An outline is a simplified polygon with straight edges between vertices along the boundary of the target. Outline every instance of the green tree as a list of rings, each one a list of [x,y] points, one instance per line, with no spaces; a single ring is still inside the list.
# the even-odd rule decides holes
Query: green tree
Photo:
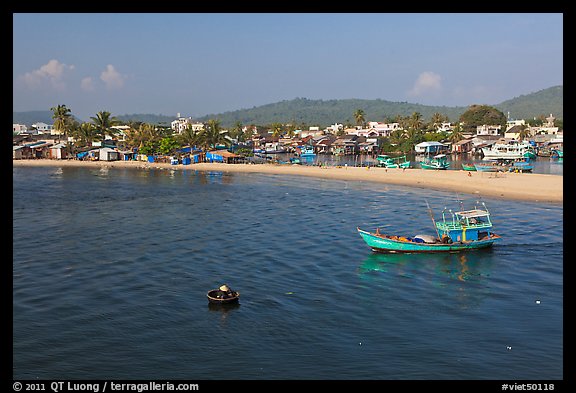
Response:
[[[101,111],[97,113],[95,117],[91,117],[92,120],[98,133],[98,138],[102,143],[103,146],[107,134],[114,138],[117,132],[112,128],[112,127],[120,123],[115,117],[112,117],[110,112],[105,111]]]
[[[220,121],[215,119],[210,119],[205,125],[204,129],[199,132],[199,138],[201,146],[207,151],[214,148],[218,145],[230,146],[231,142],[228,136],[228,130],[222,130],[220,125]]]
[[[471,105],[460,117],[459,122],[464,123],[464,131],[474,133],[477,126],[488,125],[495,125],[493,126],[501,125],[502,129],[505,129],[507,120],[505,115],[499,110],[491,106],[485,105]]]
[[[278,122],[277,122],[270,124],[270,128],[272,131],[272,137],[276,139],[278,139],[282,136],[284,131],[283,128],[284,128],[282,124]]]
[[[66,142],[66,151],[70,150],[69,149],[68,138],[68,132],[70,128],[71,124],[71,110],[64,105],[60,105],[51,108],[52,113],[53,111],[52,119],[54,119],[53,127],[58,133],[58,142],[60,142],[60,135],[63,134]]]
[[[197,145],[199,144],[200,140],[199,131],[194,129],[193,129],[191,125],[188,125],[181,134],[178,135],[177,140],[184,146],[188,145],[192,148]]]
[[[366,124],[365,116],[365,112],[361,109],[357,109],[354,113],[353,115],[357,125],[362,126],[364,129],[365,122]]]
[[[521,141],[522,141],[531,137],[532,135],[531,131],[529,126],[524,126],[520,131],[518,135],[518,140]]]
[[[94,124],[88,122],[84,122],[77,127],[74,132],[74,137],[80,145],[85,146],[91,146],[93,141],[97,138],[97,131]]]
[[[160,141],[158,149],[160,153],[166,155],[174,153],[180,146],[180,145],[173,136],[164,136]]]
[[[462,127],[461,126],[459,122],[457,122],[454,127],[451,133],[448,137],[448,140],[453,143],[455,143],[463,139]]]

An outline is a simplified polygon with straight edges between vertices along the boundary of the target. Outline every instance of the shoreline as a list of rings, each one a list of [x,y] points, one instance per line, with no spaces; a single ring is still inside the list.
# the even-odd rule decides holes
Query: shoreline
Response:
[[[505,172],[507,173],[471,172],[471,177],[465,170],[447,170],[441,171],[412,168],[404,170],[375,167],[329,167],[317,167],[297,165],[263,164],[239,164],[201,163],[186,165],[172,165],[168,163],[151,163],[140,161],[90,161],[39,159],[24,159],[22,160],[13,160],[13,167],[40,166],[65,167],[109,167],[143,169],[159,169],[232,172],[239,173],[254,173],[313,177],[332,180],[365,181],[444,191],[451,191],[499,199],[516,200],[534,202],[563,203],[563,176],[542,174]]]

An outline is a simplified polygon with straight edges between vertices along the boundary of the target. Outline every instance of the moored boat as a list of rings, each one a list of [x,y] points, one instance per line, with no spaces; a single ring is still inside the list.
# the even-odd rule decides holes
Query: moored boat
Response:
[[[444,170],[449,168],[450,167],[450,163],[448,160],[447,156],[444,154],[439,154],[434,156],[430,159],[426,159],[426,160],[420,163],[420,164],[423,169],[427,169]]]
[[[482,148],[481,150],[485,159],[507,159],[530,158],[536,158],[536,154],[533,146],[529,143],[512,140],[506,143],[496,143],[489,147]]]
[[[477,170],[474,164],[461,163],[463,170],[468,171],[475,171]]]
[[[492,224],[489,211],[483,203],[483,209],[476,206],[472,209],[454,212],[444,209],[441,221],[436,222],[430,212],[436,231],[437,236],[423,235],[418,235],[411,237],[383,234],[377,228],[375,232],[366,231],[357,227],[358,232],[365,242],[374,252],[387,253],[423,253],[446,252],[457,252],[491,247],[500,237],[492,232]]]
[[[316,153],[314,152],[314,148],[315,147],[307,145],[309,146],[301,146],[300,149],[300,154],[298,154],[302,157],[311,157],[316,156]]]
[[[378,166],[389,168],[400,168],[405,169],[410,167],[410,161],[406,159],[406,156],[395,157],[391,157],[387,155],[377,155]]]

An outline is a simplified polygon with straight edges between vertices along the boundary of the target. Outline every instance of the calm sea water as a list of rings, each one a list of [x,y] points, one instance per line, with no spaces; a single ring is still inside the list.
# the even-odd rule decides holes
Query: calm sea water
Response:
[[[284,176],[209,172],[107,168],[13,168],[13,374],[15,379],[310,379],[457,380],[476,379],[563,379],[563,205],[484,199],[493,216],[496,232],[504,237],[493,249],[463,254],[429,255],[381,255],[372,253],[357,233],[356,226],[409,235],[434,232],[425,201],[438,214],[444,206],[457,208],[459,201],[474,203],[471,196],[372,183],[324,180]],[[240,304],[227,308],[209,307],[205,292],[224,283],[241,292]]]

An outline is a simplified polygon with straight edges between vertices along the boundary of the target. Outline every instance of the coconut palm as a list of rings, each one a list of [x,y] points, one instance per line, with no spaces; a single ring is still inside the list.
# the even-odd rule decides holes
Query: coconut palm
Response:
[[[272,137],[276,139],[281,137],[283,133],[283,126],[281,123],[275,122],[276,123],[272,123],[270,127],[272,131]]]
[[[191,148],[199,144],[200,140],[199,131],[195,129],[193,129],[191,125],[188,125],[183,131],[182,133],[178,135],[177,139],[181,144],[185,146],[187,145],[191,147]]]
[[[94,124],[98,133],[98,137],[103,144],[107,134],[113,137],[116,135],[116,131],[111,127],[118,124],[119,122],[115,117],[111,117],[111,113],[106,111],[101,111],[96,114],[96,117],[91,117]]]
[[[366,121],[365,118],[365,112],[361,109],[357,109],[354,113],[353,115],[356,121],[356,124],[361,126],[364,127]]]
[[[231,138],[235,139],[239,142],[244,142],[245,140],[245,136],[243,130],[243,125],[241,121],[237,121],[234,126],[231,130],[230,135]]]
[[[419,112],[413,112],[409,120],[409,128],[411,128],[415,130],[419,130],[421,129],[423,125],[422,116]]]
[[[454,127],[451,133],[448,137],[448,140],[453,143],[455,143],[463,139],[462,127],[461,126],[459,122],[457,122]]]
[[[50,109],[53,113],[52,117],[55,121],[54,120],[53,128],[58,131],[58,142],[60,142],[60,135],[63,134],[66,141],[66,150],[68,150],[68,140],[67,135],[70,128],[71,122],[71,110],[64,105],[59,105]]]
[[[74,132],[74,136],[77,141],[82,145],[86,146],[91,145],[94,140],[98,137],[97,131],[94,124],[88,122],[84,122],[77,127]]]
[[[231,142],[228,136],[228,130],[222,130],[220,125],[220,121],[215,119],[210,119],[205,125],[204,129],[199,132],[200,145],[207,151],[212,148],[215,148],[217,145],[222,144],[228,146],[232,143]]]
[[[531,137],[532,135],[531,130],[529,126],[526,126],[519,132],[518,137],[519,141],[523,141],[523,140]]]

